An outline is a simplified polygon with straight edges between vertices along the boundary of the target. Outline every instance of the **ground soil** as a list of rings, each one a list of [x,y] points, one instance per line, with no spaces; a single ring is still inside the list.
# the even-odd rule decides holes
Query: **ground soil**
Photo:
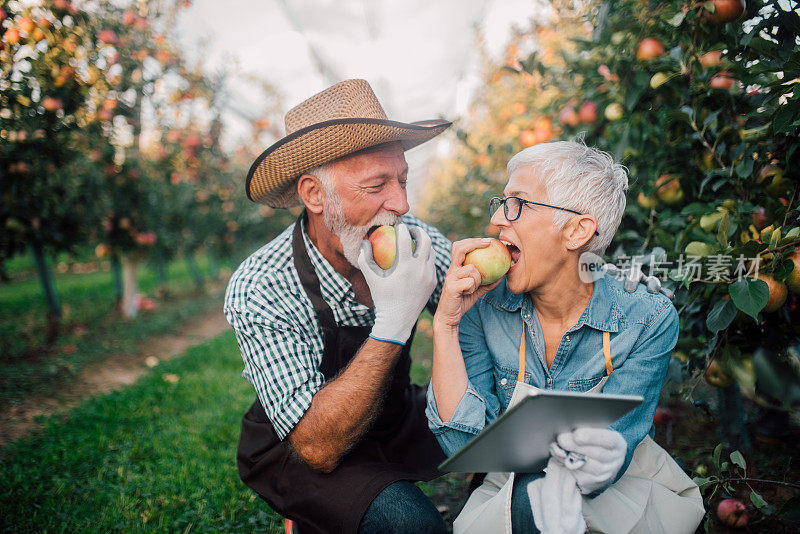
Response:
[[[19,404],[7,407],[0,415],[0,448],[7,443],[21,438],[42,427],[43,416],[64,413],[89,397],[133,384],[140,377],[148,371],[147,357],[156,357],[160,361],[173,358],[193,346],[201,343],[224,332],[229,326],[221,310],[216,309],[208,313],[190,318],[172,334],[148,338],[139,345],[134,353],[116,353],[83,369],[69,385],[59,391],[58,396],[35,395],[27,398]]]

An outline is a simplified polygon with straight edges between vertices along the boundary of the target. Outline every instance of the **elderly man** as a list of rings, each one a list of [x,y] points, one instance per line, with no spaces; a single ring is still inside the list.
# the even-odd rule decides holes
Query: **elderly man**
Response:
[[[415,323],[424,307],[435,310],[450,261],[451,243],[436,230],[409,215],[406,194],[407,166],[403,151],[441,134],[451,123],[437,120],[407,124],[388,120],[369,85],[364,80],[350,80],[335,85],[291,109],[286,116],[287,135],[267,149],[252,166],[245,186],[249,199],[276,207],[305,206],[298,221],[243,262],[229,282],[224,311],[235,332],[245,364],[243,375],[256,388],[257,398],[243,418],[237,462],[242,480],[280,513],[294,520],[300,532],[445,532],[444,522],[435,507],[412,482],[437,477],[437,465],[444,457],[424,418],[425,389],[409,384],[409,347]],[[386,272],[374,263],[366,237],[370,230],[381,224],[397,225],[397,260]]]
[[[247,193],[252,200],[283,208],[303,203],[305,210],[298,222],[244,261],[229,282],[224,311],[236,333],[245,364],[243,375],[255,386],[258,397],[243,419],[237,464],[243,481],[280,513],[294,520],[300,532],[445,532],[444,522],[435,507],[411,481],[430,480],[444,456],[426,424],[424,389],[409,383],[410,339],[418,316],[426,305],[434,310],[449,261],[450,242],[434,229],[408,214],[406,194],[407,166],[403,151],[435,137],[451,124],[443,120],[408,124],[388,120],[367,82],[353,79],[328,88],[287,112],[287,135],[260,155],[248,174]],[[359,259],[362,243],[370,229],[383,224],[397,225],[399,255],[393,267],[383,272],[367,253]],[[411,253],[412,235],[417,245]]]

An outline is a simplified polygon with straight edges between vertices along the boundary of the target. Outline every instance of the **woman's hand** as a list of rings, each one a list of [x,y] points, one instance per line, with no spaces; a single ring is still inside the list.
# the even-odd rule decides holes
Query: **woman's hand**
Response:
[[[490,285],[481,286],[481,277],[476,266],[469,264],[465,265],[464,261],[467,254],[476,249],[488,247],[491,242],[491,238],[470,238],[453,243],[451,259],[451,264],[447,272],[442,292],[434,319],[434,324],[448,328],[457,328],[462,317],[480,297],[497,286],[500,280]]]

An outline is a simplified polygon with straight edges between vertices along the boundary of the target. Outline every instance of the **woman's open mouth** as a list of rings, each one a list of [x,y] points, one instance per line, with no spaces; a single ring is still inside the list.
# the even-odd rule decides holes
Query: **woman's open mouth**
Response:
[[[521,256],[521,252],[519,248],[515,245],[510,242],[503,239],[499,239],[507,248],[511,256],[512,263],[511,264],[511,269],[515,266]]]

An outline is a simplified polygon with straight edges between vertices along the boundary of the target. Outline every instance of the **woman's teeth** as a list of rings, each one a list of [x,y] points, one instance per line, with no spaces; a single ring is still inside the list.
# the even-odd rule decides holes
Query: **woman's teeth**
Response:
[[[513,267],[517,262],[521,256],[521,252],[518,247],[507,241],[501,240],[501,241],[507,248],[511,256],[512,261],[511,266]]]

